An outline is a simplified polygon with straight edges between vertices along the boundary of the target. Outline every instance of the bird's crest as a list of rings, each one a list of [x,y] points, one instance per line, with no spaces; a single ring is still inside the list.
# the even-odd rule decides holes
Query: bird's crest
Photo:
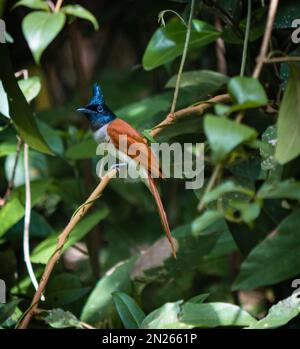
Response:
[[[98,104],[103,105],[104,103],[104,97],[100,86],[96,83],[93,86],[93,95],[91,99],[89,104],[93,105]]]

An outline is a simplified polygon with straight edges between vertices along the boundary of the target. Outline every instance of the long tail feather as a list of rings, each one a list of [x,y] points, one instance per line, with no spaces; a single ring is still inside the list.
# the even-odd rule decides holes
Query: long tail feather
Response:
[[[169,240],[171,247],[173,256],[176,258],[176,251],[172,238],[167,218],[163,205],[161,201],[160,196],[153,178],[152,179],[149,175],[148,179],[149,181],[149,186],[155,200],[159,214],[161,222],[166,234],[168,240]]]

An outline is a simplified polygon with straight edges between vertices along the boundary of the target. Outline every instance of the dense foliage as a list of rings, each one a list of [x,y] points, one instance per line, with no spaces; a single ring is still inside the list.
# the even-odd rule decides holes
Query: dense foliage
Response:
[[[115,113],[140,131],[149,141],[205,143],[205,183],[202,189],[186,190],[183,180],[172,178],[158,182],[177,247],[177,259],[173,258],[163,233],[152,196],[143,183],[112,179],[92,208],[73,229],[62,250],[62,256],[47,281],[44,296],[29,324],[30,328],[205,328],[238,326],[244,328],[299,328],[300,300],[294,292],[300,284],[300,232],[300,87],[299,44],[291,39],[295,29],[292,23],[299,13],[300,3],[290,0],[278,1],[203,0],[101,1],[56,1],[31,0],[0,1],[0,15],[7,23],[6,44],[0,44],[0,277],[6,282],[7,302],[0,305],[0,328],[13,328],[19,325],[35,293],[24,258],[24,249],[29,248],[34,272],[38,281],[56,248],[57,237],[100,181],[95,170],[97,163],[96,146],[86,120],[74,110],[88,101],[93,81],[101,83],[108,104]],[[183,115],[154,134],[150,131],[170,113],[175,88],[180,88],[175,111],[190,107]],[[191,31],[185,63],[184,56],[186,36]],[[271,23],[273,30],[268,32],[266,23]],[[206,101],[215,97],[210,104],[202,108]],[[30,244],[23,236],[29,231]],[[263,54],[264,39],[267,51]],[[184,72],[179,75],[184,62]]]

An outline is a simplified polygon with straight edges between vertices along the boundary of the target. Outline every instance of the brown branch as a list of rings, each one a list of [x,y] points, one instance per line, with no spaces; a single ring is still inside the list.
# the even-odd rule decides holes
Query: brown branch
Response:
[[[286,56],[284,57],[279,57],[267,59],[264,60],[264,63],[268,64],[273,63],[292,62],[298,62],[300,61],[300,57],[293,56],[295,57],[290,56]]]
[[[222,102],[224,103],[230,101],[230,96],[227,94],[222,94],[224,95],[219,95],[212,98],[195,106],[185,108],[177,111],[178,112],[173,113],[169,113],[166,118],[151,130],[150,134],[153,138],[154,137],[160,132],[161,132],[163,128],[172,124],[179,119],[188,116],[195,114],[198,115],[202,115],[206,109],[210,108],[213,104]]]
[[[62,250],[70,234],[73,229],[82,218],[93,205],[95,201],[101,194],[109,182],[115,175],[117,172],[116,168],[108,172],[102,179],[96,188],[85,202],[75,213],[68,224],[60,235],[59,235],[55,251],[49,260],[45,268],[39,284],[39,286],[32,300],[31,305],[27,312],[25,314],[18,327],[20,329],[26,329],[35,313],[38,306],[39,301],[44,290],[55,265],[60,258]]]
[[[274,21],[279,0],[271,0],[271,2],[269,8],[268,16],[267,21],[266,28],[263,39],[259,55],[257,58],[257,61],[256,66],[252,75],[254,78],[258,78],[261,72],[263,66],[267,57],[267,53],[269,44],[271,37],[273,26]]]
[[[63,3],[64,0],[58,0],[56,3],[54,11],[57,12],[59,12]]]

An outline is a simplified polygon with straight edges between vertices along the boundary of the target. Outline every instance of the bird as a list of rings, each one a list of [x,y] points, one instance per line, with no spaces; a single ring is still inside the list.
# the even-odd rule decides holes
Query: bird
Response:
[[[166,213],[160,197],[160,195],[153,177],[158,178],[164,178],[164,174],[160,168],[159,162],[154,153],[151,149],[142,135],[128,123],[115,115],[111,109],[106,105],[101,87],[96,83],[93,86],[93,93],[88,105],[77,109],[77,112],[83,113],[87,118],[91,127],[95,141],[99,144],[106,143],[110,143],[114,148],[119,160],[128,164],[133,160],[136,161],[137,155],[129,151],[130,146],[134,146],[139,152],[138,160],[139,166],[146,174],[143,179],[153,195],[159,215],[161,223],[171,247],[172,254],[176,259],[176,250],[171,233]],[[120,136],[127,136],[126,149],[120,145]]]

